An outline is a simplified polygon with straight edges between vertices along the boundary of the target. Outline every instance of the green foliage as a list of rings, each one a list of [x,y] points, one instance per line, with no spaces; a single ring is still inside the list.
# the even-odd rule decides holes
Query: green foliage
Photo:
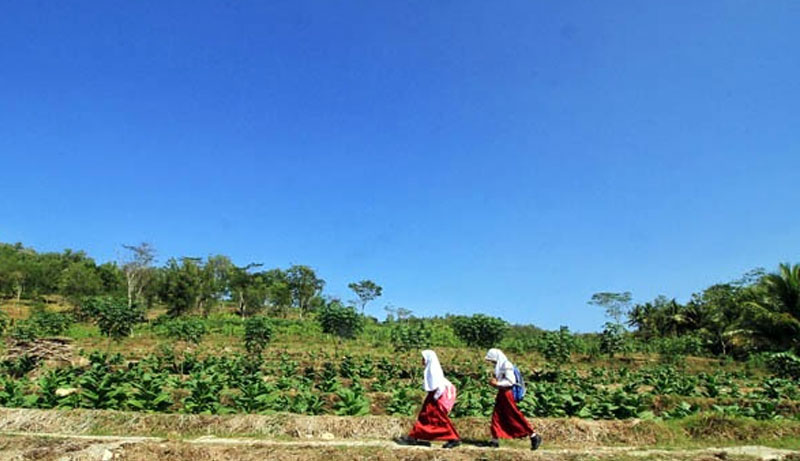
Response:
[[[5,332],[9,325],[9,320],[8,316],[5,312],[1,311],[0,312],[0,336],[2,336]]]
[[[422,349],[430,345],[432,333],[424,320],[418,319],[398,322],[392,325],[390,336],[392,345],[396,351],[406,351]]]
[[[266,317],[260,316],[249,317],[245,322],[244,337],[245,347],[248,353],[258,355],[263,351],[271,339],[273,334],[272,325]]]
[[[180,318],[168,319],[163,320],[159,323],[158,327],[163,334],[172,339],[189,343],[198,344],[207,332],[207,328],[203,319],[195,317],[178,317]]]
[[[469,346],[475,346],[485,348],[489,348],[497,346],[503,338],[508,329],[508,324],[504,320],[494,317],[487,316],[482,314],[476,314],[471,316],[456,316],[451,318],[452,327],[457,336]]]
[[[361,280],[363,281],[350,283],[348,286],[357,296],[359,298],[359,302],[361,306],[362,313],[364,312],[366,304],[382,295],[382,287],[370,280]]]
[[[369,414],[370,402],[362,393],[355,389],[351,388],[340,388],[335,393],[337,399],[334,405],[334,411],[337,416],[359,416]]]
[[[623,351],[625,344],[625,331],[621,324],[608,322],[605,325],[600,337],[600,352],[601,352],[611,357]]]
[[[27,322],[31,325],[38,335],[43,336],[58,336],[63,334],[70,326],[73,322],[73,318],[69,314],[49,311],[44,307],[40,305],[35,305]]]
[[[747,303],[747,317],[755,329],[759,338],[776,349],[783,350],[791,348],[800,352],[800,264],[781,264],[777,273],[766,274],[754,289],[755,300]]]
[[[539,347],[540,351],[547,361],[559,366],[570,362],[571,356],[575,348],[575,337],[571,334],[566,326],[561,326],[558,331],[551,331],[544,333],[541,343]]]
[[[387,413],[391,415],[401,415],[408,416],[412,415],[416,405],[414,402],[416,397],[411,389],[407,387],[400,387],[392,392],[391,400],[389,402],[387,406]]]
[[[347,339],[351,339],[355,337],[363,330],[364,324],[363,317],[356,312],[355,308],[343,305],[337,301],[331,301],[324,306],[317,314],[317,320],[323,332],[328,334],[332,334],[340,338]]]
[[[304,312],[313,310],[312,300],[320,294],[325,284],[324,280],[318,278],[313,269],[307,266],[301,265],[292,265],[286,272],[286,281],[290,292],[293,305]]]
[[[172,406],[173,402],[170,394],[165,390],[168,384],[167,378],[165,375],[146,370],[137,370],[137,373],[132,377],[131,382],[132,391],[127,402],[129,408],[137,411],[152,412],[165,412]]]
[[[788,352],[782,353],[775,353],[768,356],[767,363],[770,370],[777,376],[785,378],[791,378],[796,380],[800,380],[800,358],[793,354]]]
[[[95,358],[89,370],[82,375],[78,381],[80,389],[80,404],[82,408],[99,409],[120,409],[124,408],[129,395],[129,389],[123,373],[112,371],[110,364],[103,359],[98,360]]]
[[[596,305],[604,309],[607,317],[614,320],[614,323],[621,324],[623,317],[627,315],[631,308],[630,307],[632,296],[630,292],[617,293],[609,292],[602,292],[593,294],[588,304]]]
[[[219,395],[223,387],[213,372],[211,373],[202,373],[198,372],[192,374],[190,378],[186,383],[186,387],[190,394],[183,401],[183,410],[185,413],[198,414],[218,414],[222,408],[219,399]]]
[[[131,335],[134,324],[144,321],[144,313],[136,306],[129,307],[125,299],[119,298],[104,297],[94,299],[91,304],[92,308],[96,310],[95,316],[97,325],[102,335],[106,336],[116,341],[120,340]]]
[[[161,278],[159,286],[159,297],[167,306],[167,316],[174,317],[187,313],[195,306],[196,300],[200,297],[201,287],[201,268],[196,259],[188,258],[183,258],[179,261],[172,257],[161,272]]]

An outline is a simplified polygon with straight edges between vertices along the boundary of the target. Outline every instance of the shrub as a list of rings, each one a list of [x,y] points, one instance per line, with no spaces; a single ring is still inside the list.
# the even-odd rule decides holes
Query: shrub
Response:
[[[575,348],[575,338],[566,326],[561,326],[558,331],[549,331],[543,334],[540,351],[547,361],[559,366],[570,362],[571,355]]]
[[[431,343],[431,331],[423,320],[416,320],[414,321],[406,321],[395,324],[391,330],[391,343],[396,351],[407,351],[417,349],[421,349],[427,346]]]
[[[164,335],[172,339],[182,341],[198,344],[207,332],[206,325],[202,319],[195,317],[180,317],[162,321],[160,326]]]
[[[480,314],[471,316],[459,316],[453,317],[451,321],[453,329],[457,336],[468,345],[486,348],[490,348],[499,344],[508,329],[508,323],[501,319]]]
[[[98,297],[92,303],[92,308],[95,312],[96,322],[101,333],[102,334],[116,341],[131,335],[134,324],[143,321],[144,317],[143,311],[135,306],[129,307],[125,299],[103,298]]]
[[[616,354],[622,352],[624,349],[625,338],[624,337],[625,331],[621,324],[608,322],[604,324],[604,329],[600,337],[600,352],[612,357]]]
[[[780,377],[796,379],[800,379],[800,358],[793,354],[788,352],[781,353],[775,353],[768,356],[767,361],[767,365],[771,372]]]
[[[2,336],[5,332],[9,324],[8,315],[4,312],[0,311],[0,336]]]
[[[249,354],[259,355],[270,341],[272,337],[272,325],[266,317],[262,316],[254,316],[249,318],[245,321],[244,338],[245,347]]]
[[[344,339],[351,339],[357,336],[362,330],[364,326],[363,317],[359,315],[354,307],[346,306],[337,301],[332,301],[319,309],[317,319],[324,333],[331,334]]]
[[[35,306],[28,321],[38,335],[45,336],[57,336],[62,334],[70,327],[73,322],[73,318],[68,314],[49,311],[41,306]]]

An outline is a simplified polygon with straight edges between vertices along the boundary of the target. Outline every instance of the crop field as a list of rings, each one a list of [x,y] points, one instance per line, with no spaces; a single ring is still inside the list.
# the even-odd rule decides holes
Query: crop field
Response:
[[[222,459],[232,453],[242,459],[276,450],[291,459],[314,459],[324,451],[330,459],[430,459],[423,449],[396,447],[391,439],[407,432],[423,398],[419,351],[392,348],[389,328],[380,324],[368,325],[360,337],[346,342],[322,333],[316,323],[307,319],[273,319],[272,342],[257,354],[246,352],[243,319],[234,315],[222,314],[196,320],[202,327],[193,334],[168,323],[153,321],[135,326],[132,336],[111,342],[90,322],[69,323],[60,336],[28,338],[8,336],[0,371],[0,405],[6,408],[1,427],[9,453],[62,453],[70,443],[86,447],[74,450],[91,460],[96,447],[106,442],[91,437],[115,436],[112,452],[120,459],[144,459],[156,452],[191,458]],[[658,451],[636,454],[603,450],[609,447],[646,450],[667,449],[669,457],[691,456],[673,451],[749,445],[769,446],[777,450],[800,449],[800,389],[796,380],[778,376],[758,361],[740,362],[699,357],[683,357],[678,361],[643,352],[629,352],[613,358],[574,353],[567,360],[552,364],[536,349],[523,350],[512,338],[503,343],[527,379],[528,393],[519,406],[546,437],[545,450],[568,450],[560,454],[567,459],[592,447],[594,455],[618,459],[666,456]],[[463,437],[475,443],[447,459],[520,459],[518,455],[532,456],[520,442],[509,442],[498,452],[479,447],[488,437],[488,420],[493,408],[495,391],[487,385],[490,370],[482,358],[485,350],[459,344],[445,331],[432,335],[448,377],[460,391],[452,416]],[[316,441],[324,444],[322,452],[306,446]],[[746,458],[753,454],[745,450],[737,455]],[[90,437],[77,440],[60,438],[71,436]],[[211,436],[218,442],[196,439]]]

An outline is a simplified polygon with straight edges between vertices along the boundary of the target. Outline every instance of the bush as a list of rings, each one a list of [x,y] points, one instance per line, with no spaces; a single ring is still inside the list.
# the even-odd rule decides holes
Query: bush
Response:
[[[425,348],[431,344],[431,331],[423,320],[412,320],[396,323],[391,330],[391,343],[396,351],[406,351]]]
[[[246,350],[251,354],[255,355],[259,355],[270,341],[272,337],[272,325],[266,317],[262,316],[254,316],[249,318],[245,321],[244,342]]]
[[[57,336],[61,335],[69,329],[73,322],[73,317],[67,314],[49,311],[42,306],[35,306],[30,317],[27,321],[39,336]]]
[[[126,300],[123,299],[107,297],[103,298],[97,297],[92,301],[91,305],[95,313],[96,322],[101,333],[102,334],[116,341],[131,335],[134,324],[144,321],[144,315],[143,311],[135,306],[129,307]]]
[[[195,317],[179,317],[162,321],[160,325],[163,334],[172,339],[197,344],[201,341],[203,336],[207,333],[206,325],[202,319]]]
[[[767,359],[767,365],[771,372],[780,377],[793,379],[797,380],[800,379],[800,358],[793,354],[788,352],[784,352],[782,353],[778,353],[770,354]]]
[[[618,323],[607,322],[604,326],[604,329],[600,337],[600,352],[612,357],[616,354],[621,352],[624,350],[625,340],[624,336],[625,332],[624,328]]]
[[[489,348],[497,346],[503,338],[508,329],[508,323],[501,319],[480,314],[470,316],[456,316],[451,319],[453,329],[457,336],[469,346],[475,346],[485,348]]]
[[[8,327],[9,323],[8,315],[4,312],[0,311],[0,336],[2,336],[5,332]]]
[[[343,305],[337,301],[333,301],[320,308],[317,315],[317,319],[323,332],[328,334],[332,334],[344,339],[351,339],[357,336],[363,330],[364,324],[363,317],[358,313],[354,307],[348,307]]]
[[[676,364],[681,362],[687,355],[699,355],[702,350],[702,340],[696,336],[686,335],[684,336],[663,338],[656,340],[655,345],[656,350],[660,355],[660,359],[663,363]]]
[[[571,356],[575,348],[575,338],[566,326],[561,326],[558,331],[549,331],[544,334],[542,339],[540,351],[547,361],[559,366],[570,362]]]

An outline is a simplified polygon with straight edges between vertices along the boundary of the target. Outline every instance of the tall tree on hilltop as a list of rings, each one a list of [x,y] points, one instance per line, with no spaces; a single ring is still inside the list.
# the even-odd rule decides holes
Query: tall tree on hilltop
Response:
[[[366,305],[371,301],[381,296],[382,294],[382,287],[370,280],[361,280],[363,281],[350,283],[348,287],[356,294],[359,299],[359,304],[363,315]]]

